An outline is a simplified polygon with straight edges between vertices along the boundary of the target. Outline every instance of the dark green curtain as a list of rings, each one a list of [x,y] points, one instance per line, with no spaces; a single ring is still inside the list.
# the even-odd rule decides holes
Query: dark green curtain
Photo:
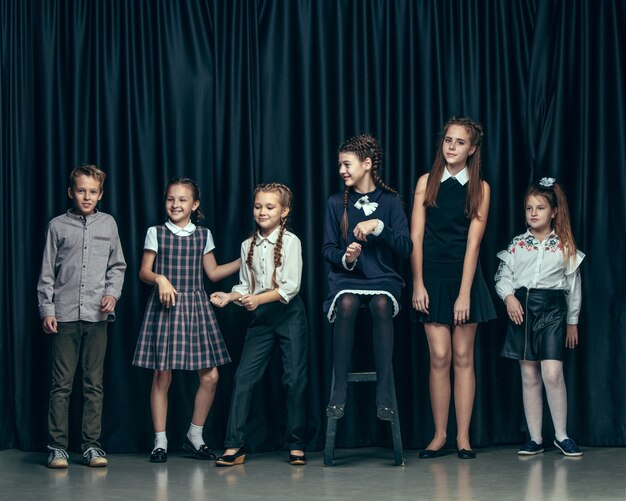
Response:
[[[42,449],[45,445],[49,367],[47,338],[40,329],[35,293],[46,222],[67,209],[66,176],[74,165],[93,161],[109,173],[101,209],[116,216],[129,268],[116,322],[109,329],[102,444],[110,452],[148,450],[152,440],[149,400],[151,373],[130,366],[148,290],[137,278],[146,228],[164,220],[163,193],[166,180],[177,174],[195,178],[201,186],[205,223],[214,233],[218,261],[233,259],[252,228],[251,192],[258,182],[279,181],[292,186],[296,195],[291,227],[304,243],[303,293],[310,329],[309,437],[311,450],[322,446],[331,368],[331,330],[321,311],[328,270],[321,257],[322,216],[327,196],[341,188],[335,150],[345,138],[366,130],[378,137],[386,153],[382,177],[401,192],[409,215],[416,180],[431,164],[439,128],[449,115],[469,115],[485,124],[484,173],[492,188],[491,214],[480,257],[489,282],[497,266],[495,255],[523,226],[522,195],[529,181],[548,174],[557,177],[568,193],[577,245],[588,255],[582,267],[584,296],[579,348],[566,355],[565,368],[569,399],[569,434],[583,445],[626,445],[624,242],[626,175],[626,4],[620,0],[526,0],[513,2],[492,0],[303,0],[171,1],[51,0],[0,3],[0,176],[2,239],[0,250],[0,448]],[[525,430],[518,365],[498,356],[506,325],[505,310],[493,294],[501,318],[480,327],[476,345],[477,396],[471,430],[474,446],[521,442]],[[428,393],[428,348],[421,328],[410,322],[410,266],[397,263],[408,285],[396,323],[395,370],[404,443],[407,448],[424,447],[433,430]],[[254,397],[248,442],[251,449],[270,450],[280,446],[283,414],[280,359],[276,356]],[[221,370],[218,393],[204,433],[210,445],[218,449],[223,439],[232,384],[249,317],[234,307],[216,312],[234,362]],[[372,388],[356,388],[339,429],[338,446],[390,445],[389,427],[375,419]],[[176,372],[170,395],[169,435],[173,448],[189,424],[197,375]],[[367,322],[361,323],[357,340],[355,362],[372,366]],[[71,415],[72,439],[76,445],[80,432],[80,388],[77,384]],[[208,290],[231,288],[237,277],[206,286]],[[452,411],[449,436],[456,436]],[[546,436],[550,434],[549,414],[546,409]]]

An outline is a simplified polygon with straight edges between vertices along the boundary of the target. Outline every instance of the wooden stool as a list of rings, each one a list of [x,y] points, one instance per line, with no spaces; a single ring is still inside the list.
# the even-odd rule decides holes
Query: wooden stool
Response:
[[[398,409],[395,388],[395,383],[392,368],[390,380],[390,393],[392,408],[394,412],[394,419],[390,422],[393,442],[395,465],[398,466],[404,465],[403,452]],[[324,466],[333,466],[335,443],[337,424],[337,419],[327,418],[327,423],[326,438],[324,454]],[[377,382],[377,372],[350,372],[347,376],[347,383]],[[331,396],[334,386],[334,368],[331,386]]]

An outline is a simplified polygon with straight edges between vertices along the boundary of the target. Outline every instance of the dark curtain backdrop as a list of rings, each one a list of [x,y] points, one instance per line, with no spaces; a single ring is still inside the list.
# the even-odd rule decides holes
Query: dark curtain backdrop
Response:
[[[492,292],[497,253],[523,228],[522,195],[529,181],[545,175],[556,176],[568,192],[575,235],[587,258],[582,266],[584,296],[579,347],[566,355],[565,369],[569,398],[569,433],[585,446],[626,446],[624,243],[626,176],[626,4],[620,0],[466,0],[132,1],[87,0],[1,2],[0,200],[2,229],[0,297],[0,448],[42,450],[46,443],[46,419],[50,363],[47,337],[41,331],[37,310],[36,289],[46,222],[67,209],[66,176],[74,165],[93,161],[109,173],[100,209],[116,216],[128,265],[125,288],[109,332],[102,442],[109,452],[148,450],[153,440],[149,404],[151,372],[130,366],[149,288],[137,278],[146,228],[164,220],[163,191],[168,178],[183,174],[199,181],[206,224],[214,233],[218,261],[236,259],[240,243],[252,231],[251,192],[257,182],[280,181],[292,186],[296,195],[291,227],[304,243],[303,294],[310,328],[309,449],[322,447],[331,368],[331,330],[320,309],[326,290],[327,267],[321,257],[322,217],[327,196],[341,188],[336,159],[337,146],[348,137],[367,130],[379,138],[386,154],[382,178],[400,191],[409,215],[416,179],[430,167],[440,126],[451,115],[469,115],[485,124],[484,174],[492,188],[491,212],[480,258]],[[479,328],[476,344],[477,393],[471,432],[474,446],[520,442],[525,436],[519,370],[515,362],[498,357],[506,325],[506,312],[494,294],[500,318]],[[411,269],[407,261],[397,264],[407,282],[401,315],[397,316],[394,361],[404,444],[417,449],[428,443],[433,430],[428,391],[428,348],[422,329],[410,321]],[[249,315],[233,306],[216,313],[234,362],[221,370],[217,397],[204,432],[209,444],[217,449],[223,441],[234,374],[240,355]],[[280,359],[276,356],[255,395],[247,443],[255,451],[280,447],[283,415]],[[338,446],[391,445],[388,427],[375,419],[373,388],[356,388],[339,429]],[[171,391],[168,433],[173,448],[189,426],[197,375],[176,372]],[[355,354],[359,364],[372,366],[367,322],[361,323]],[[71,415],[71,438],[76,449],[80,432],[80,389],[77,385]],[[208,287],[208,291],[232,287],[236,276]],[[454,441],[455,426],[452,412],[448,436]],[[546,437],[551,433],[549,413],[545,410]]]

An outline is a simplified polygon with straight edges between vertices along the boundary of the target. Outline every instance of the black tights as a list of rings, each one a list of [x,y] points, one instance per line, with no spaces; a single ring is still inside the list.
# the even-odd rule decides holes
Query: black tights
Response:
[[[347,389],[347,375],[350,365],[353,346],[355,325],[358,312],[362,302],[367,302],[373,325],[373,344],[377,377],[376,400],[379,406],[391,407],[389,390],[393,350],[393,307],[391,299],[387,295],[381,294],[370,296],[361,296],[349,293],[340,295],[336,303],[336,316],[333,336],[334,364],[335,384],[329,405],[337,405],[345,402]]]

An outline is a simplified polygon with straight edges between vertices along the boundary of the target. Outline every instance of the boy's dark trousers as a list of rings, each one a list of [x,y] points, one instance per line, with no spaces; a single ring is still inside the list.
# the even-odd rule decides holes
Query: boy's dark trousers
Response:
[[[70,396],[77,364],[80,363],[82,370],[83,408],[81,449],[85,451],[91,447],[100,447],[101,419],[103,395],[103,369],[107,343],[107,321],[96,322],[76,321],[76,322],[58,322],[58,333],[50,334],[52,338],[52,384],[49,403],[48,426],[49,436],[48,443],[50,447],[67,450],[68,444],[68,413]]]
[[[306,413],[305,392],[307,381],[308,338],[305,311],[300,297],[296,296],[287,304],[273,302],[259,306],[255,312],[255,317],[248,329],[240,362],[236,375],[225,442],[225,448],[238,448],[244,446],[245,430],[253,389],[256,383],[262,378],[276,343],[280,345],[284,370],[282,382],[286,392],[287,426],[285,437],[285,444],[289,450],[301,450],[304,446],[305,418]]]

